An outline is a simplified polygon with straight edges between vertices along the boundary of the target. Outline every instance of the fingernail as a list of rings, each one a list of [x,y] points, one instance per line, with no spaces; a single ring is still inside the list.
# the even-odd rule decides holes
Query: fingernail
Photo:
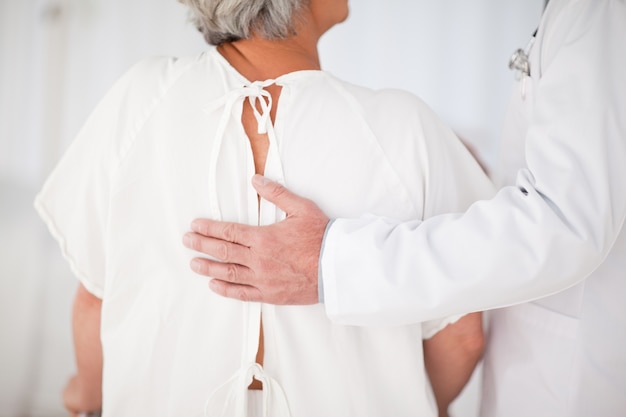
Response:
[[[220,284],[217,280],[213,279],[211,279],[208,284],[210,290],[219,293],[220,285]]]
[[[201,266],[201,262],[197,259],[192,259],[190,263],[190,266],[192,270],[197,272],[199,271]]]
[[[267,185],[269,181],[264,176],[257,174],[255,174],[252,179],[253,184],[261,186],[263,186]]]
[[[187,247],[191,248],[192,244],[192,238],[190,234],[188,233],[186,233],[183,238],[183,244]]]

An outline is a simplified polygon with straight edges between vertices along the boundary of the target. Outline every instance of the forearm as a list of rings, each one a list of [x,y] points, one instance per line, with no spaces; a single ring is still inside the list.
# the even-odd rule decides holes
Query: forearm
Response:
[[[575,284],[596,266],[604,250],[571,230],[535,191],[532,197],[524,196],[512,186],[498,194],[494,199],[474,205],[463,215],[441,215],[423,222],[401,223],[378,219],[335,220],[329,230],[321,263],[324,283],[324,302],[328,316],[337,323],[355,325],[400,325],[509,305],[549,295]]]
[[[329,228],[320,265],[324,289],[324,300],[329,317],[339,323],[358,325],[409,323],[444,316],[505,306],[547,296],[576,284],[594,270],[605,258],[622,229],[626,212],[626,117],[626,80],[622,70],[626,65],[626,50],[620,40],[626,38],[626,6],[623,2],[606,0],[571,2],[573,9],[567,12],[582,14],[576,20],[567,14],[570,24],[561,28],[559,16],[554,16],[552,28],[541,29],[536,48],[533,86],[534,96],[525,145],[526,169],[519,171],[516,185],[503,188],[492,200],[475,204],[464,214],[435,216],[422,222],[395,223],[381,219],[337,219]]]
[[[89,293],[81,284],[78,289],[74,301],[72,317],[72,324],[74,339],[74,345],[77,369],[77,373],[67,386],[64,397],[67,408],[74,411],[92,411],[99,410],[102,405],[102,371],[103,359],[100,335],[101,300]]]
[[[448,326],[431,338],[423,342],[425,366],[436,398],[440,417],[447,416],[447,411],[450,404],[461,392],[469,380],[483,352],[484,342],[482,330],[482,313],[474,313],[465,316],[455,323]]]

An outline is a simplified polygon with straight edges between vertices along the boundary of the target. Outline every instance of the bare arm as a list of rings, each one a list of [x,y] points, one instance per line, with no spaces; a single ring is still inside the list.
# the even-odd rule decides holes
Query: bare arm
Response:
[[[482,328],[482,313],[473,313],[465,316],[455,323],[449,325],[431,338],[423,341],[425,365],[437,402],[439,417],[448,417],[448,406],[461,392],[469,380],[482,354],[484,346],[484,340]]]
[[[102,365],[103,361],[102,348],[100,340],[100,321],[102,301],[90,293],[80,284],[76,293],[73,307],[72,324],[74,339],[74,346],[78,373],[69,380],[64,391],[63,396],[65,406],[74,416],[81,412],[91,412],[100,410],[102,405]]]

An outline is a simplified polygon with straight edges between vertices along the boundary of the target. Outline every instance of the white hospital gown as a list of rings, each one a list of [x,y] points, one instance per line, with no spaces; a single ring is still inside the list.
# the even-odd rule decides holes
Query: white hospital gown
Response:
[[[271,224],[285,215],[266,201],[259,203],[249,180],[254,173],[253,155],[241,123],[242,104],[246,99],[261,100],[263,83],[249,83],[213,48],[202,55],[180,59],[156,58],[135,65],[103,99],[38,195],[35,206],[59,242],[75,274],[89,291],[103,299],[101,333],[104,354],[103,407],[105,416],[202,416],[206,401],[208,415],[244,415],[246,388],[252,374],[264,380],[268,416],[434,416],[436,412],[423,364],[422,342],[454,318],[448,318],[415,325],[380,328],[360,328],[330,323],[322,305],[290,307],[241,302],[220,297],[208,290],[207,281],[189,270],[189,260],[195,255],[180,243],[193,218],[208,217],[251,224]],[[267,130],[270,143],[265,175],[318,202],[330,217],[370,214],[402,219],[422,218],[449,211],[462,211],[474,200],[491,196],[492,186],[460,142],[424,103],[408,93],[388,90],[376,92],[345,83],[322,71],[300,71],[283,76],[274,81],[282,88],[274,127],[263,112],[258,115],[260,132]],[[254,363],[262,315],[265,353],[263,369]]]

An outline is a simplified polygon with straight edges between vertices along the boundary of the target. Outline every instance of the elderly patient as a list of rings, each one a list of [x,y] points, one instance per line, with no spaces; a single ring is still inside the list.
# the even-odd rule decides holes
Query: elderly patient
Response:
[[[249,181],[258,172],[316,200],[330,216],[353,217],[369,213],[402,219],[424,218],[444,212],[464,210],[472,201],[492,194],[491,183],[448,127],[419,99],[403,91],[374,91],[346,83],[319,69],[318,38],[348,15],[347,0],[183,0],[211,48],[195,57],[149,59],[135,65],[115,85],[96,108],[36,199],[37,209],[59,243],[80,283],[72,316],[78,372],[66,386],[64,401],[71,413],[103,409],[103,416],[237,416],[254,415],[312,417],[444,416],[449,404],[465,385],[482,351],[480,314],[443,318],[427,323],[387,328],[360,328],[336,325],[327,320],[322,305],[291,307],[245,303],[216,296],[188,266],[194,254],[180,242],[192,219],[202,216],[263,226],[284,218],[285,214],[257,196]]]

